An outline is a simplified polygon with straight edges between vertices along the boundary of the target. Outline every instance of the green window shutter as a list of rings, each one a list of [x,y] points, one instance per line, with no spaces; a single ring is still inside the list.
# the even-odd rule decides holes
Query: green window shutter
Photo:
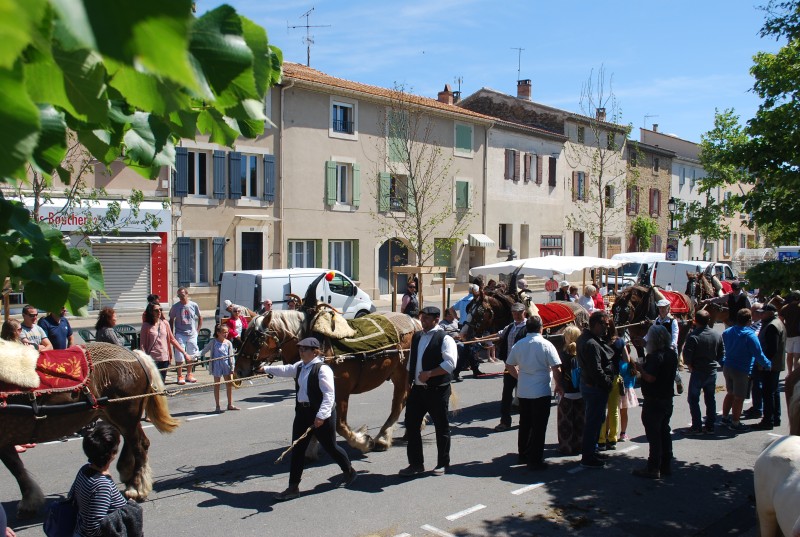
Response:
[[[472,127],[467,125],[456,125],[456,151],[472,153]]]
[[[359,240],[352,240],[352,273],[351,278],[355,280],[359,280]]]
[[[336,162],[332,161],[326,161],[326,204],[330,206],[334,205],[336,201]]]
[[[465,181],[456,181],[456,209],[469,209],[469,183]]]
[[[386,172],[379,172],[379,191],[378,195],[379,197],[378,204],[379,212],[388,212],[390,209],[390,200],[391,178],[390,174]]]
[[[360,180],[360,166],[357,164],[353,164],[352,168],[353,172],[352,177],[352,205],[359,208],[361,195]]]
[[[322,268],[322,241],[323,240],[319,239],[315,241],[315,268]]]

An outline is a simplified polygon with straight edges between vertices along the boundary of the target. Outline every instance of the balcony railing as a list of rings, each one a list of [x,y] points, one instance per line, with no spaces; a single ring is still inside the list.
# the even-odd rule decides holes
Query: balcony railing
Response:
[[[337,120],[333,120],[333,128],[334,132],[353,134],[354,132],[354,121]]]

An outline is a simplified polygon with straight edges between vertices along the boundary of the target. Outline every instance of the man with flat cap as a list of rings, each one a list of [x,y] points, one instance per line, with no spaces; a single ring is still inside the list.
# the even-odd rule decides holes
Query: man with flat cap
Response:
[[[298,346],[301,360],[292,364],[284,365],[264,365],[261,369],[263,373],[284,377],[295,377],[296,403],[292,434],[293,443],[311,427],[313,431],[294,446],[291,456],[289,487],[275,497],[279,502],[299,497],[299,485],[304,467],[305,452],[313,434],[325,450],[341,468],[343,473],[341,485],[348,486],[356,479],[356,471],[351,465],[346,452],[336,444],[335,437],[336,414],[335,409],[334,378],[331,368],[325,364],[319,349],[320,343],[316,338],[310,337],[299,341]]]
[[[505,363],[515,343],[527,335],[526,324],[525,305],[519,302],[513,304],[511,308],[512,322],[498,333],[499,340],[498,347],[500,359]],[[511,428],[512,422],[511,412],[514,395],[514,391],[517,387],[517,379],[506,370],[503,375],[503,386],[500,405],[500,422],[494,429],[500,432],[505,431]]]
[[[786,344],[786,329],[783,323],[777,316],[777,309],[773,304],[769,303],[762,308],[762,326],[757,335],[764,354],[771,362],[771,368],[762,368],[760,375],[762,383],[763,401],[763,414],[762,421],[755,426],[762,430],[772,430],[774,426],[779,426],[781,421],[781,403],[778,383],[780,374],[784,369],[785,365],[784,359]]]
[[[438,325],[440,310],[435,307],[425,307],[420,312],[420,320],[423,330],[413,334],[408,365],[410,389],[407,401],[405,423],[409,466],[400,471],[400,476],[411,476],[424,472],[424,460],[421,433],[421,424],[426,413],[431,415],[435,428],[438,456],[436,465],[433,471],[434,475],[442,475],[446,473],[450,463],[450,436],[448,415],[451,390],[450,384],[452,380],[457,358],[457,349],[455,341]]]

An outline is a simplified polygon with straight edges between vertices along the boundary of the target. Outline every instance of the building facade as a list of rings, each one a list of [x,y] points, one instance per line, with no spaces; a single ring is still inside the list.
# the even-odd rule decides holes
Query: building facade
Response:
[[[626,226],[628,238],[625,251],[642,251],[642,247],[632,232],[631,227],[636,219],[642,217],[652,218],[657,224],[658,230],[650,239],[649,252],[664,252],[669,230],[673,224],[672,216],[668,210],[668,203],[671,193],[672,175],[674,152],[644,143],[629,140],[626,145],[625,156],[628,168],[627,184],[625,198]]]

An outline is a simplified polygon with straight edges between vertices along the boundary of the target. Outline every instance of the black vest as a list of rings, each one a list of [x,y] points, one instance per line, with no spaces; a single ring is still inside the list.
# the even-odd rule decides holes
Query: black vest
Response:
[[[311,368],[307,381],[307,394],[309,399],[310,407],[318,410],[321,406],[323,395],[319,383],[319,372],[321,368],[325,364],[320,362],[315,364]],[[295,378],[296,400],[299,393],[299,379],[303,366],[298,368]]]
[[[746,295],[744,293],[735,296],[732,292],[728,296],[729,323],[736,324],[736,318],[739,311],[744,308],[748,307]]]
[[[432,370],[440,366],[443,361],[441,350],[442,343],[446,334],[443,330],[435,330],[422,356],[422,370],[427,371]],[[413,334],[410,353],[409,384],[414,386],[415,380],[416,368],[419,343],[423,333],[424,332],[420,331]],[[429,386],[436,386],[449,384],[452,380],[452,374],[448,373],[444,375],[430,377],[426,384]]]
[[[517,330],[513,341],[509,341],[510,332],[513,328],[515,323],[512,321],[509,325],[504,328],[504,333],[498,344],[498,350],[501,360],[505,362],[514,344],[527,335],[527,329],[525,324]]]

